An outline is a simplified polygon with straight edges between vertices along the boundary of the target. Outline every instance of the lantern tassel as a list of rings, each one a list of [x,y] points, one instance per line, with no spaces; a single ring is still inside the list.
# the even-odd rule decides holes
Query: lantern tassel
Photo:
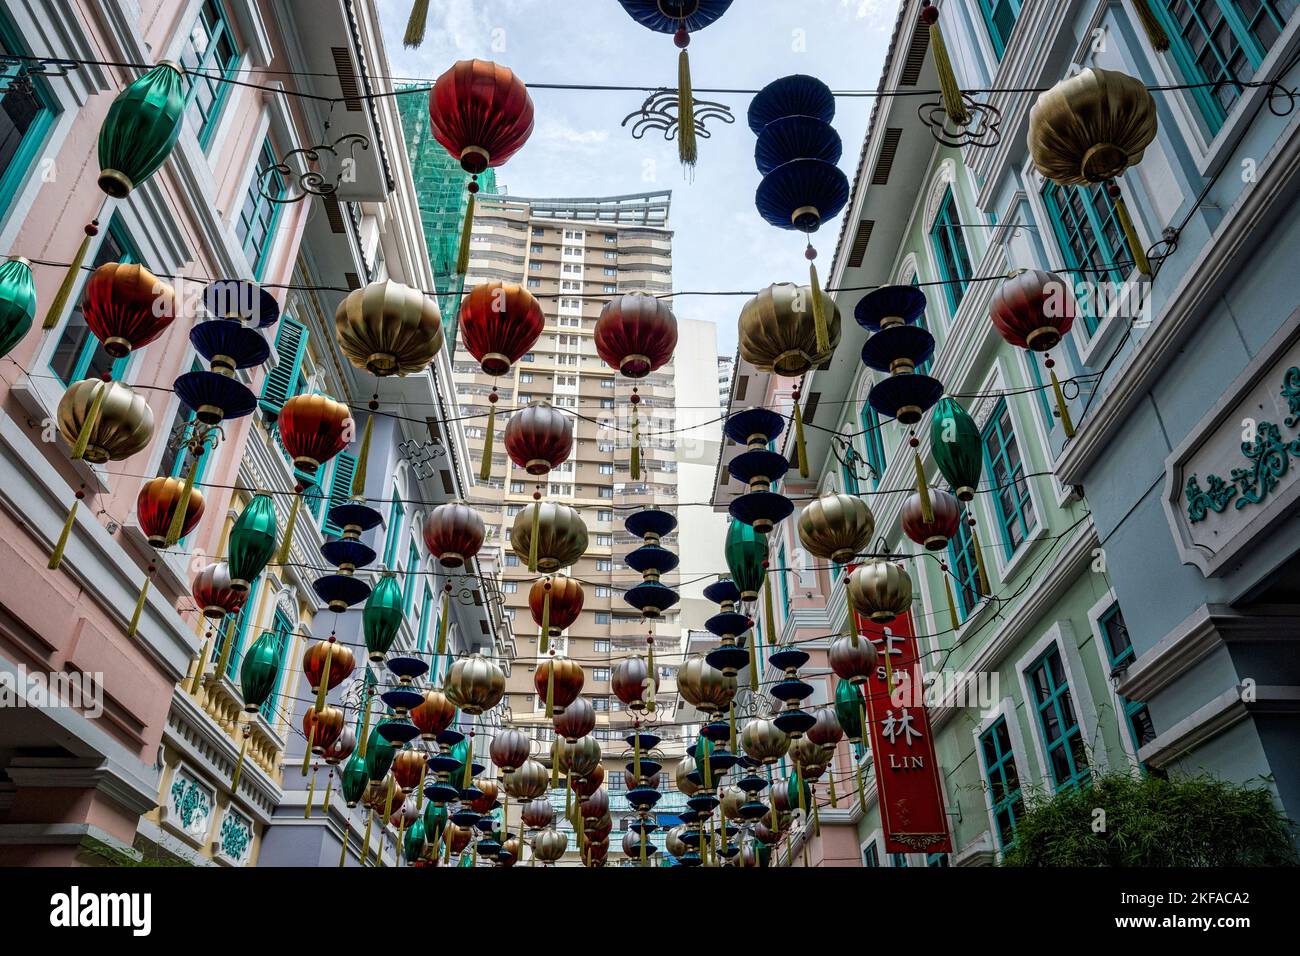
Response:
[[[826,311],[815,263],[810,262],[810,290],[815,336],[816,347],[819,355],[825,355],[831,351]]]
[[[471,732],[468,737],[467,748],[467,753],[462,784],[462,789],[469,789],[472,783],[472,766],[474,755],[474,734]]]
[[[559,784],[559,737],[557,733],[553,743],[551,759],[552,765],[550,788],[555,789]]]
[[[364,499],[368,461],[373,431],[374,414],[372,411],[368,417],[355,467],[351,487],[351,494],[354,499]]]
[[[551,588],[546,588],[544,592],[543,608],[539,639],[539,645],[540,653],[547,653],[549,646],[549,629],[551,602]]]
[[[372,810],[366,810],[366,827],[363,838],[363,851],[361,858],[360,864],[363,868],[368,861],[370,844],[370,838],[372,829],[374,814]]]
[[[394,794],[395,778],[389,777],[385,798],[385,808],[383,818],[385,830],[392,815],[392,809]],[[379,855],[382,860],[383,833],[381,830],[381,838],[380,843],[381,851]]]
[[[490,402],[484,445],[479,474],[480,482],[488,482],[491,473],[493,446],[495,436],[496,404]]]
[[[69,537],[79,508],[80,500],[75,500],[69,511],[54,549],[47,564],[48,570],[57,570],[60,566]]]
[[[229,615],[226,632],[221,654],[214,675],[219,679],[226,671],[232,651],[237,615]]]
[[[943,575],[952,632],[955,632],[960,628],[960,623],[955,606],[954,595],[949,574],[945,571]]]
[[[920,501],[922,521],[928,524],[934,521],[933,509],[927,480],[923,464],[918,451],[914,450],[914,466],[916,477],[916,489]]]
[[[631,421],[630,476],[632,481],[639,481],[641,476],[641,450],[640,446],[638,405],[633,403]]]
[[[465,216],[463,222],[456,268],[457,273],[463,275],[467,272],[476,202],[474,193],[470,191]]]
[[[201,652],[196,660],[194,673],[191,681],[190,692],[192,696],[196,696],[201,688],[202,684],[202,678],[204,673],[207,660],[209,656],[211,640],[206,638],[201,648]]]
[[[237,794],[243,766],[245,762],[249,739],[251,734],[246,726],[238,759],[232,776],[231,787],[232,793]]]
[[[72,460],[79,460],[83,459],[91,438],[99,421],[101,410],[111,384],[110,382],[102,382],[95,390],[91,403],[84,421],[70,455]]]
[[[315,796],[315,792],[316,778],[313,772],[310,777],[309,788],[305,808],[304,819],[311,819]],[[309,748],[308,753],[311,753]]]
[[[538,565],[540,529],[540,511],[541,503],[539,499],[534,501],[532,516],[528,560],[528,570],[536,573]]]
[[[771,579],[773,571],[768,569],[764,582],[765,625],[769,636],[769,641],[775,645],[777,643],[774,614]]]
[[[1067,439],[1073,438],[1075,434],[1075,428],[1063,392],[1062,388],[1054,368],[1048,370],[1060,420]]]
[[[698,157],[695,111],[690,66],[687,50],[683,48],[679,54],[678,73],[678,135],[679,159],[684,166],[690,167],[696,164]]]
[[[728,703],[729,735],[729,749],[736,753],[737,747],[737,732],[735,716],[734,699]]]
[[[302,500],[302,495],[300,491],[295,496],[284,531],[280,547],[274,561],[276,565],[285,566],[289,563],[293,535]]]
[[[422,764],[420,777],[417,787],[417,800],[416,807],[417,811],[423,810],[424,790],[427,777],[427,758],[426,762]]]
[[[981,596],[987,596],[991,593],[991,589],[977,529],[974,525],[970,525],[970,530],[972,549],[975,554],[978,580]]]
[[[970,123],[970,113],[964,102],[961,90],[954,72],[938,20],[936,11],[936,17],[929,25],[929,38],[936,70],[939,80],[944,108],[949,120],[956,125],[963,127]]]
[[[440,658],[446,653],[446,642],[448,629],[449,605],[449,592],[445,586],[443,591],[436,650],[436,656]]]
[[[554,700],[553,696],[554,688],[554,660],[551,660],[548,669],[545,714],[547,720],[553,720],[554,716]]]
[[[329,679],[332,660],[332,645],[329,645],[329,651],[325,662],[317,691],[316,699],[314,709],[317,714],[323,711],[326,697],[329,687]],[[315,728],[313,724],[313,734]]]
[[[330,808],[332,791],[333,775],[332,769],[327,778],[327,784],[322,803],[322,809],[327,815]]]
[[[137,633],[139,624],[146,601],[151,579],[149,575],[147,574],[141,587],[128,628],[126,633],[128,637],[134,637]]]
[[[197,457],[192,455],[184,484],[167,529],[165,540],[168,547],[172,546],[180,540],[184,527],[185,520],[196,477]]]
[[[358,746],[358,756],[363,759],[366,755],[368,742],[370,722],[370,700],[368,696],[363,705],[364,709],[363,723]]]
[[[796,400],[793,405],[793,419],[795,436],[796,458],[799,475],[805,479],[809,477],[809,467],[804,427],[800,403]]]
[[[1170,46],[1168,35],[1147,0],[1130,0],[1135,15],[1141,24],[1154,50],[1158,52],[1167,52]]]
[[[98,217],[85,227],[84,237],[67,269],[61,284],[50,304],[43,322],[43,330],[49,330],[56,327],[71,295],[87,254],[91,238],[98,233]]]
[[[1114,208],[1122,230],[1136,266],[1143,275],[1152,276],[1152,269],[1144,248],[1141,243],[1121,192],[1112,179],[1111,184],[1115,186],[1112,195]]]
[[[833,765],[828,771],[827,775],[828,783],[828,793],[831,808],[838,809],[838,804],[835,785],[835,771]]]
[[[424,40],[429,4],[429,0],[414,0],[411,13],[406,28],[403,41],[404,46],[408,48],[415,48],[420,46]]]
[[[310,765],[316,729],[314,722],[309,733],[304,752],[303,761],[301,767],[301,776],[307,776],[310,771]],[[312,779],[314,785],[314,774]]]
[[[820,829],[819,806],[815,792],[812,793],[812,806],[811,810],[814,836],[820,838],[821,833]]]

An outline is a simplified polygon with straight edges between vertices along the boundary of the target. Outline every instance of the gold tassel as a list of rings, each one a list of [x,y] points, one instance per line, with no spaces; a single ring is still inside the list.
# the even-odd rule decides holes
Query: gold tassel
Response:
[[[167,530],[165,540],[168,547],[177,543],[181,537],[196,476],[197,462],[197,457],[191,455],[190,467],[187,472],[184,485]]]
[[[698,158],[695,112],[689,59],[687,51],[684,47],[679,54],[678,75],[678,135],[679,158],[684,166],[694,166]]]
[[[292,538],[302,499],[301,492],[295,494],[293,503],[291,507],[289,517],[285,527],[280,547],[273,563],[282,566],[288,565],[292,543]]]
[[[775,647],[778,643],[777,634],[775,626],[771,579],[773,572],[769,567],[765,575],[764,588],[765,622],[770,641]]]
[[[809,477],[809,468],[803,420],[799,401],[795,400],[793,407],[793,418],[795,435],[796,459],[799,475],[805,479]]]
[[[559,784],[559,736],[557,733],[553,741],[551,761],[552,763],[552,769],[550,785],[551,790],[557,788]]]
[[[470,191],[465,216],[463,221],[461,237],[456,269],[457,273],[463,275],[467,272],[471,241],[472,229],[476,203],[475,194]]]
[[[66,518],[59,537],[47,565],[48,570],[57,570],[60,566],[64,553],[78,510],[80,502],[79,497],[71,507]]]
[[[355,466],[351,487],[351,496],[356,499],[363,499],[367,473],[368,459],[370,451],[375,413],[372,410],[368,416],[361,445]]]
[[[304,819],[311,819],[315,795],[315,789],[316,781],[315,772],[310,775],[309,789],[305,808]]]
[[[828,322],[815,263],[810,261],[810,291],[812,302],[816,349],[819,355],[825,355],[831,351],[829,336]]]
[[[150,576],[146,575],[138,595],[137,601],[126,633],[128,637],[134,637],[137,633],[140,620],[145,605],[150,583]]]
[[[406,48],[415,48],[420,46],[424,39],[429,5],[429,0],[414,0],[412,9],[406,29],[403,42]]]
[[[472,732],[468,737],[467,754],[464,769],[464,774],[461,789],[469,789],[472,782],[472,766],[474,755],[474,736]]]
[[[551,588],[547,587],[544,593],[543,609],[541,625],[541,629],[539,637],[539,653],[547,653],[549,646],[549,629],[551,598]]]
[[[1075,436],[1075,429],[1063,392],[1062,388],[1054,368],[1050,368],[1049,372],[1051,384],[1053,390],[1058,412],[1065,435],[1068,440]]]
[[[821,833],[820,828],[819,807],[815,792],[812,793],[812,806],[811,810],[812,814],[813,830],[814,836],[820,838]]]
[[[925,470],[918,451],[914,450],[914,466],[916,477],[916,488],[920,501],[922,521],[926,523],[934,522],[934,515]]]
[[[324,796],[322,805],[322,809],[327,815],[330,808],[332,792],[333,773],[332,769],[327,778],[327,785]]]
[[[226,632],[221,654],[214,675],[218,680],[225,675],[232,651],[235,627],[238,619],[238,615],[228,615]]]
[[[737,749],[737,731],[735,718],[734,699],[728,703],[729,716],[728,714],[729,724],[729,748],[734,754]]]
[[[374,814],[372,810],[366,809],[366,827],[363,838],[363,852],[361,856],[360,864],[363,868],[367,863],[369,855],[370,843]]]
[[[1154,50],[1158,52],[1166,52],[1170,46],[1168,35],[1147,0],[1131,0],[1135,15],[1141,24]]]
[[[956,632],[960,628],[960,623],[955,606],[954,595],[949,574],[946,571],[942,574],[944,582],[952,631]]]
[[[1151,265],[1141,244],[1134,225],[1117,183],[1112,180],[1111,184],[1115,186],[1112,198],[1115,212],[1133,257],[1134,262],[1140,272],[1148,277],[1152,275]]]
[[[533,505],[528,561],[528,568],[530,572],[536,572],[538,565],[540,529],[540,512],[541,502],[538,498]]]
[[[634,404],[632,408],[630,460],[630,476],[632,481],[639,481],[641,476],[641,454],[639,430],[639,416],[638,405]]]
[[[487,482],[491,474],[493,447],[495,435],[496,403],[490,403],[489,413],[479,474],[480,482]]]
[[[548,668],[545,715],[548,720],[553,720],[554,716],[553,694],[554,688],[554,671],[555,663],[552,659]]]
[[[316,727],[313,722],[306,744],[303,761],[301,767],[301,776],[307,776],[309,772]],[[312,780],[314,781],[314,774]]]
[[[370,705],[371,701],[368,696],[363,704],[364,712],[362,727],[358,747],[358,756],[363,759],[367,754],[370,723]]]
[[[112,382],[101,382],[95,389],[91,404],[70,455],[72,460],[79,460],[83,459],[91,437],[98,423],[103,403],[111,386]]]
[[[835,772],[833,764],[828,770],[827,776],[828,780],[828,791],[830,806],[835,809],[838,809],[838,804],[835,785]]]
[[[566,774],[565,783],[566,798],[565,811],[566,817],[572,817],[573,780],[571,775]]]
[[[392,807],[394,795],[395,778],[390,776],[388,780],[388,785],[386,789],[385,804],[385,809],[383,817],[383,823],[385,830],[392,815]],[[380,846],[382,855],[383,836],[381,830],[381,837]]]
[[[403,861],[404,853],[404,837],[406,826],[404,815],[399,829],[395,843],[396,863],[400,866]]]
[[[68,301],[87,255],[91,238],[98,233],[98,218],[85,228],[85,234],[65,274],[60,286],[51,302],[43,323],[43,331],[55,328]]]
[[[976,561],[977,575],[981,596],[987,596],[991,594],[991,589],[983,554],[976,527],[973,525],[969,525],[972,549],[975,555]]]
[[[344,836],[339,861],[339,867],[343,868],[346,862],[349,838],[349,828],[345,823],[343,830]]]
[[[417,811],[423,811],[424,788],[427,777],[427,758],[426,762],[422,764],[420,777],[417,787]],[[508,795],[506,799],[508,805]]]
[[[450,833],[450,822],[444,826],[443,836],[444,842],[444,863],[449,866],[452,854],[451,847],[452,839]]]
[[[193,697],[198,694],[202,684],[202,680],[210,650],[211,640],[205,640],[201,648],[201,652],[196,661],[195,670],[192,678],[190,692]]]
[[[750,688],[752,693],[757,693],[759,686],[757,663],[757,634],[751,629],[748,641],[750,681]]]
[[[950,121],[956,125],[964,127],[970,122],[970,114],[965,104],[955,75],[938,20],[937,9],[933,21],[929,23],[929,37],[935,66],[939,79],[944,108]]]
[[[330,644],[329,649],[320,680],[315,703],[314,711],[319,713],[323,710],[325,701],[329,686],[329,679],[332,660],[332,644]],[[313,723],[313,734],[315,728]]]
[[[446,652],[446,641],[448,629],[449,592],[445,586],[443,592],[436,649],[436,657],[441,658]]]
[[[246,726],[238,759],[233,774],[231,784],[231,789],[232,793],[237,794],[242,771],[246,757],[248,742],[251,735]]]

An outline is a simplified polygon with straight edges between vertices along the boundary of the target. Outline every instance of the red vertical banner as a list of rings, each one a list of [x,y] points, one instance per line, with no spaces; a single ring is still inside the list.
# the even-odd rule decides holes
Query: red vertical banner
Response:
[[[887,852],[951,852],[951,840],[927,708],[924,704],[922,674],[913,620],[910,611],[887,625],[875,624],[853,612],[858,634],[871,641],[877,652],[877,664],[866,684],[862,686],[877,786],[877,795]]]

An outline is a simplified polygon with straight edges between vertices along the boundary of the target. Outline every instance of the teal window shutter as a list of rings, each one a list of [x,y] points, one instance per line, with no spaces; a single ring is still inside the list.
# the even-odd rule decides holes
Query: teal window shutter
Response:
[[[260,708],[260,712],[268,724],[274,725],[275,721],[276,702],[284,675],[284,663],[292,629],[290,622],[282,610],[277,608],[273,621],[273,628],[276,644],[277,671],[273,691]]]
[[[340,453],[336,458],[330,483],[326,519],[323,529],[327,534],[341,534],[342,530],[329,520],[328,515],[334,508],[347,502],[351,494],[351,487],[356,465],[356,457],[348,453]]]
[[[304,500],[304,505],[314,518],[320,519],[324,495],[323,489],[316,478],[295,468],[294,472],[296,480],[303,485],[302,496]]]
[[[277,363],[267,376],[263,389],[260,403],[261,407],[272,414],[277,414],[286,400],[295,394],[309,331],[301,324],[287,317],[281,317],[275,343]]]
[[[417,651],[423,652],[427,646],[431,620],[430,621],[433,605],[433,598],[431,590],[427,583],[424,588],[421,609],[419,633],[419,640]]]

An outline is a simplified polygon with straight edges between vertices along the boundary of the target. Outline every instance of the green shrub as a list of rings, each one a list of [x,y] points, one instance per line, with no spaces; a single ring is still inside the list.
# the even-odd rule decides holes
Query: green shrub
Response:
[[[1094,779],[1091,785],[1068,790],[1030,806],[1026,815],[1017,822],[1017,843],[1004,857],[1004,866],[1216,867],[1297,865],[1292,823],[1278,810],[1271,790],[1265,786],[1242,786],[1206,777],[1172,780],[1149,775],[1111,774]]]

